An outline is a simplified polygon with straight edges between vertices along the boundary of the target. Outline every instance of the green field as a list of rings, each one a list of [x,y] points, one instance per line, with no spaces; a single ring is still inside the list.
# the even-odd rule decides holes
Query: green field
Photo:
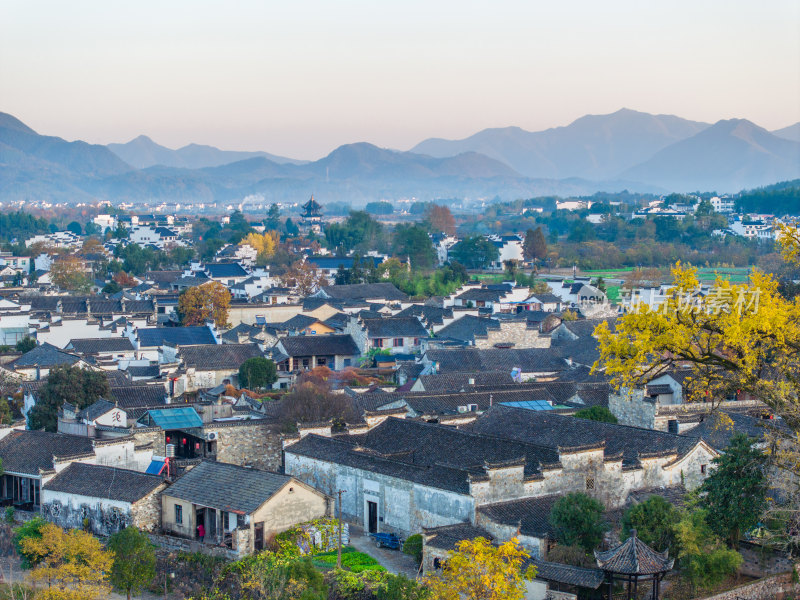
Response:
[[[712,282],[719,276],[734,283],[741,283],[746,282],[752,269],[749,267],[722,267],[716,268],[708,267],[698,268],[698,276],[701,281],[706,282]],[[611,278],[618,279],[624,279],[627,274],[634,270],[630,268],[624,268],[622,269],[610,269],[581,271],[580,275],[595,277]]]

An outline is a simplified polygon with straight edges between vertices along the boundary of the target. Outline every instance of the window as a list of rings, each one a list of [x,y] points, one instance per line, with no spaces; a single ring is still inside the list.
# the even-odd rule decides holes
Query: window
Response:
[[[344,358],[344,366],[347,367],[351,366],[351,362],[352,362],[350,358],[346,358],[345,360]]]
[[[403,342],[403,338],[394,338],[393,342],[393,346],[396,347],[401,347],[404,345]]]
[[[183,523],[182,509],[181,505],[176,504],[174,505],[175,511],[175,523],[179,525]]]
[[[381,338],[375,338],[373,341],[373,347],[378,348],[382,348],[383,346],[383,339]]]
[[[585,484],[586,490],[594,490],[595,485],[595,481],[594,477],[588,477],[586,478],[586,482]]]
[[[701,464],[700,466],[700,470],[701,474],[706,474],[707,469],[707,465],[705,464]]]
[[[419,346],[420,344],[420,339],[418,338],[414,338],[413,344],[415,345],[413,346]]]
[[[317,367],[318,366],[325,366],[327,363],[327,359],[324,357],[318,357],[316,360]]]

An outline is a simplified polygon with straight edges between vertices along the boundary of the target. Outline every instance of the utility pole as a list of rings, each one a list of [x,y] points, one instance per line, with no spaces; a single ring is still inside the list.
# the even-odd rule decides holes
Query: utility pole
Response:
[[[337,490],[338,498],[338,524],[337,522],[338,530],[337,557],[337,568],[340,569],[342,568],[341,554],[342,550],[342,522],[341,518],[342,508],[342,494],[346,490]]]

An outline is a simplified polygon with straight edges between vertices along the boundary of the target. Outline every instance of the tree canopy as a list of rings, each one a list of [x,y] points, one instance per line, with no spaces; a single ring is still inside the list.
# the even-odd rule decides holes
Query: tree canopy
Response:
[[[37,593],[36,597],[45,600],[101,600],[109,597],[108,574],[112,566],[113,556],[111,552],[104,550],[99,540],[89,533],[79,530],[66,531],[54,524],[48,523],[41,527],[39,536],[32,536],[22,539],[20,543],[23,552],[28,556],[33,567],[29,576],[34,582],[47,585]]]
[[[261,389],[272,385],[277,379],[277,369],[273,361],[263,357],[252,357],[243,362],[239,368],[238,378],[240,387],[251,389]]]
[[[200,325],[210,318],[218,327],[227,327],[228,323],[231,293],[224,285],[216,281],[212,281],[199,286],[191,287],[182,292],[179,297],[177,311],[184,326]]]
[[[601,422],[616,424],[618,421],[615,415],[607,408],[603,406],[591,406],[593,407],[584,408],[577,411],[574,415],[577,418],[581,418]]]
[[[713,408],[731,395],[747,393],[766,403],[789,426],[784,431],[774,428],[766,432],[776,441],[772,455],[777,464],[796,472],[800,469],[800,447],[798,440],[800,423],[800,298],[787,298],[781,295],[777,281],[770,275],[755,270],[747,283],[736,284],[719,278],[706,296],[696,294],[700,287],[696,269],[679,264],[672,270],[674,285],[664,303],[655,310],[641,304],[617,320],[613,333],[604,321],[594,330],[599,342],[600,358],[594,369],[603,369],[615,386],[627,392],[678,366],[689,365],[693,374],[687,380],[687,401],[708,401]],[[784,261],[797,266],[800,259],[800,235],[795,228],[783,227],[780,240]]]
[[[487,267],[491,262],[496,261],[499,255],[499,250],[491,241],[481,236],[467,237],[453,246],[449,251],[449,255],[452,260],[461,264],[470,269],[482,269]]]
[[[110,582],[117,589],[123,591],[127,594],[127,600],[131,599],[132,592],[137,594],[149,584],[156,575],[156,560],[155,549],[148,536],[135,527],[127,527],[109,537],[108,548],[113,554],[114,558],[110,573]]]
[[[58,411],[66,400],[80,410],[92,404],[101,397],[110,398],[110,387],[104,372],[85,369],[75,366],[58,366],[50,370],[46,383],[40,392],[38,400],[28,414],[29,428],[35,430],[42,429],[53,432],[57,431],[57,419]]]
[[[709,525],[716,534],[728,539],[732,546],[737,547],[741,534],[756,526],[767,504],[768,481],[766,471],[766,457],[762,451],[754,447],[753,440],[742,434],[735,434],[724,452],[713,460],[714,468],[709,476],[700,487],[701,503],[707,509]]]
[[[604,507],[599,501],[581,492],[571,492],[558,499],[551,510],[549,520],[555,531],[558,541],[569,546],[579,546],[588,551],[595,549],[600,543],[608,526],[603,517]]]
[[[524,563],[530,554],[521,546],[515,537],[497,547],[481,536],[472,540],[463,540],[457,543],[456,550],[448,553],[446,568],[426,579],[433,600],[522,600],[525,595],[525,582],[536,576],[536,567],[523,568]]]
[[[408,258],[413,268],[419,268],[428,269],[434,266],[436,262],[436,253],[434,249],[430,238],[425,230],[421,227],[417,225],[400,225],[395,228],[394,235],[393,254],[401,259]]]
[[[680,519],[680,511],[662,496],[654,495],[643,502],[630,507],[624,514],[622,520],[622,537],[626,538],[631,535],[631,531],[635,529],[639,538],[646,544],[658,551],[663,551],[673,546],[675,526]]]

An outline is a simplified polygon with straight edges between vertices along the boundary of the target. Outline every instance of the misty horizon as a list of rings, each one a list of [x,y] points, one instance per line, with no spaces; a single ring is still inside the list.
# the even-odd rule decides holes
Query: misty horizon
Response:
[[[585,114],[609,114],[624,106],[652,114],[675,114],[685,119],[713,123],[721,119],[744,118],[772,131],[800,121],[800,37],[795,26],[800,20],[800,3],[778,0],[765,7],[745,0],[727,2],[647,4],[621,0],[599,4],[583,0],[567,4],[510,1],[487,5],[443,1],[370,4],[314,1],[287,4],[246,1],[216,5],[177,0],[166,4],[147,1],[122,6],[92,1],[76,5],[45,1],[0,4],[0,64],[3,110],[46,134],[103,144],[123,143],[143,134],[171,149],[194,143],[244,151],[261,151],[309,160],[322,157],[340,145],[363,140],[384,148],[407,149],[429,137],[460,139],[487,128],[514,126],[533,132],[566,125]]]

